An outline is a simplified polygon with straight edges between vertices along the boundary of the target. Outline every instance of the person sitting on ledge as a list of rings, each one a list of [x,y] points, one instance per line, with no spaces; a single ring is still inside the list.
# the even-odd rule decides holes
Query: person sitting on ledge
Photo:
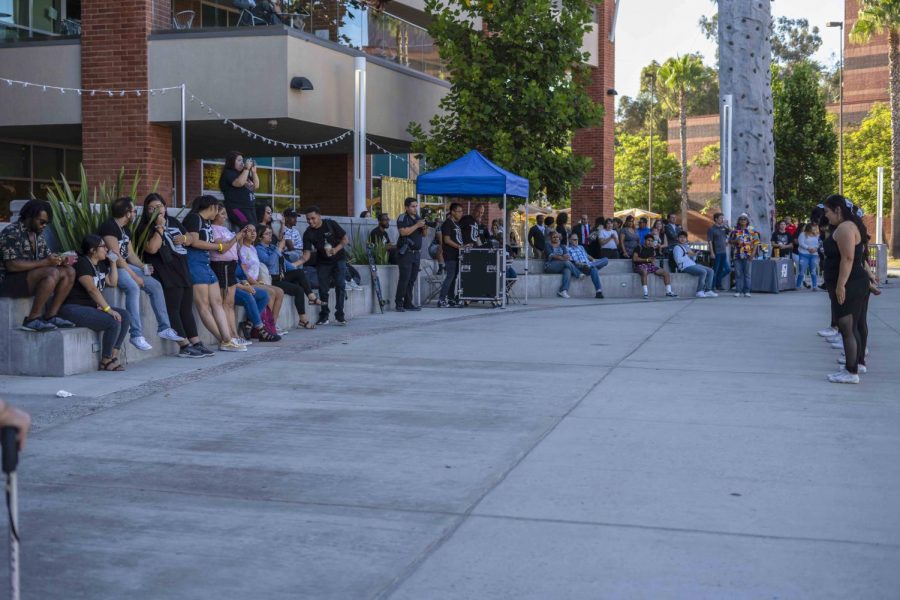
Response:
[[[687,244],[688,236],[686,231],[682,230],[677,233],[677,243],[672,250],[672,257],[679,271],[698,277],[698,281],[696,297],[700,298],[715,297],[719,296],[714,292],[715,272],[713,269],[706,266],[697,264],[694,259],[696,252],[690,249]]]
[[[108,248],[100,236],[91,234],[84,237],[81,247],[81,252],[75,264],[75,272],[78,282],[73,286],[59,313],[78,326],[88,328],[101,334],[101,360],[99,364],[99,371],[123,371],[126,369],[117,361],[117,355],[128,332],[131,318],[127,310],[117,307],[111,307],[101,293],[107,285],[116,287],[118,278],[117,261],[108,257]]]
[[[666,271],[659,268],[656,263],[656,254],[654,246],[654,238],[651,236],[646,236],[642,245],[634,250],[632,257],[634,272],[640,276],[643,294],[643,299],[649,299],[648,277],[651,273],[663,278],[666,288],[666,297],[678,297],[672,290],[671,283],[670,274]]]
[[[595,298],[599,299],[603,299],[602,287],[598,271],[609,264],[609,260],[606,258],[595,259],[589,255],[583,246],[579,244],[578,235],[574,233],[570,235],[568,253],[576,267],[583,272],[589,274],[595,288]]]
[[[43,332],[61,328],[72,328],[75,324],[57,315],[75,281],[75,271],[68,265],[65,255],[51,254],[42,233],[51,220],[52,214],[50,205],[47,201],[30,200],[21,209],[18,222],[6,227],[0,234],[0,297],[21,298],[34,296],[30,312],[24,319],[21,329],[29,331]],[[54,300],[46,308],[52,294]]]
[[[299,317],[299,327],[305,329],[314,329],[315,325],[310,322],[305,312],[305,298],[313,305],[323,305],[314,292],[302,268],[298,268],[283,258],[284,241],[275,241],[271,226],[265,225],[257,225],[256,229],[257,239],[256,250],[260,262],[266,265],[272,279],[272,285],[281,289],[284,293],[292,298]]]
[[[562,274],[562,281],[559,289],[557,295],[563,298],[569,298],[568,290],[571,278],[574,275],[578,280],[585,276],[573,263],[571,255],[567,251],[567,247],[561,245],[561,236],[557,231],[553,231],[550,236],[550,243],[546,250],[546,260],[544,268],[545,273],[558,274]]]

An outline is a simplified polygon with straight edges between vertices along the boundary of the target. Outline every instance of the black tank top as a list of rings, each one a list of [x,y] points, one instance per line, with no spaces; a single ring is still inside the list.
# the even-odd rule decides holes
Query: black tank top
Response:
[[[841,257],[838,245],[831,234],[824,242],[823,247],[825,258],[823,265],[823,272],[826,286],[833,287],[836,285],[839,275]],[[868,281],[868,276],[864,263],[867,252],[867,245],[861,242],[854,248],[854,257],[850,274],[847,282]]]

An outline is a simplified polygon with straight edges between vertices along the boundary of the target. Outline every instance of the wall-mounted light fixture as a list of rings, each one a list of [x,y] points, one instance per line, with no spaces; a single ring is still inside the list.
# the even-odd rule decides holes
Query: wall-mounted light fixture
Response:
[[[618,95],[618,91],[613,88],[609,88],[606,93],[607,93],[608,96],[614,96]]]
[[[313,84],[311,82],[308,78],[304,77],[297,76],[292,78],[290,84],[290,88],[296,90],[305,91],[309,91],[314,90]]]

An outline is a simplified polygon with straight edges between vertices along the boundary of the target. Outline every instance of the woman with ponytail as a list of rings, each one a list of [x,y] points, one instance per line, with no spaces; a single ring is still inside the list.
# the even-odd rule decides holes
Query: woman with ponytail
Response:
[[[859,373],[866,373],[865,358],[868,331],[866,321],[870,279],[864,263],[867,254],[868,234],[862,219],[862,211],[841,195],[831,195],[824,201],[824,215],[830,226],[831,234],[824,242],[825,261],[824,266],[825,283],[831,302],[833,316],[843,343],[846,365],[840,372],[829,375],[828,380],[834,383],[859,383]]]

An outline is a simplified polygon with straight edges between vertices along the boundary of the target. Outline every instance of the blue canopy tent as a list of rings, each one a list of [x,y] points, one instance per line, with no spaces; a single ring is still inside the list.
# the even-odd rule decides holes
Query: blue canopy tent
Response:
[[[443,167],[419,176],[416,183],[417,194],[422,195],[461,197],[503,197],[503,226],[504,238],[508,237],[507,220],[507,197],[512,196],[527,199],[529,195],[529,184],[528,180],[505,170],[490,161],[476,150],[471,150],[467,154]],[[526,234],[525,300],[527,304],[528,274],[528,251]],[[502,296],[502,306],[506,307],[506,286],[505,277],[506,269],[500,269],[503,275]],[[506,238],[501,248],[506,248]]]

